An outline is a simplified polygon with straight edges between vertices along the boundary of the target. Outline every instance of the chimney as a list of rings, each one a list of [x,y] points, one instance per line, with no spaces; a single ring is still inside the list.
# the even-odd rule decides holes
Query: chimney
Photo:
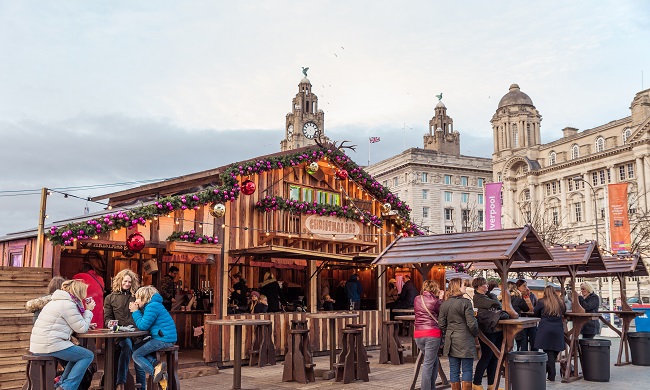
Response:
[[[562,130],[563,132],[564,139],[575,135],[578,133],[578,129],[573,127],[566,127]]]

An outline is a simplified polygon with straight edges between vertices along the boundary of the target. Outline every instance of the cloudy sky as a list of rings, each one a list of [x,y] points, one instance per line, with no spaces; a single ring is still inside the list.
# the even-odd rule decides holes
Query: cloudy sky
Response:
[[[61,190],[84,198],[125,188],[105,185],[168,178],[278,151],[286,117],[305,66],[325,115],[325,132],[330,138],[359,144],[352,158],[362,165],[368,160],[368,136],[381,136],[381,142],[372,146],[371,159],[374,163],[411,147],[420,147],[440,92],[460,134],[462,154],[490,157],[492,149],[490,118],[511,83],[518,83],[543,116],[542,142],[559,138],[563,127],[591,128],[629,115],[629,105],[635,93],[650,86],[650,4],[646,1],[433,1],[335,1],[313,2],[277,1],[121,1],[101,2],[59,1],[1,1],[0,13],[0,235],[37,226],[39,197],[25,190],[79,187],[83,190]],[[48,199],[49,222],[81,214],[87,202],[55,194]],[[89,204],[91,211],[102,206]]]

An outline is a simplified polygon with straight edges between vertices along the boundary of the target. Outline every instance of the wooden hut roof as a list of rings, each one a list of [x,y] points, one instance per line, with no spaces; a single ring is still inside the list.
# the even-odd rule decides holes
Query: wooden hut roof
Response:
[[[606,256],[602,257],[604,268],[588,266],[579,268],[576,276],[581,277],[605,277],[620,274],[628,276],[649,276],[648,271],[640,255],[634,255]],[[537,276],[544,277],[567,276],[560,271],[550,270],[544,270],[537,273]]]
[[[548,261],[554,259],[531,226],[527,225],[521,228],[436,235],[407,237],[401,236],[391,243],[372,263],[379,265],[387,265],[435,263],[497,262],[506,261],[513,259],[524,261]]]

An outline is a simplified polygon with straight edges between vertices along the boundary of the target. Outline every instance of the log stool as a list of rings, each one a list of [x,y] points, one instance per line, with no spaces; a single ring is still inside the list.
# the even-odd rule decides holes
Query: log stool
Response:
[[[339,362],[334,365],[336,372],[336,382],[343,381],[344,385],[356,380],[362,380],[365,382],[369,382],[369,363],[367,359],[367,355],[363,344],[362,329],[358,328],[346,328],[342,330],[343,336],[343,348],[339,358]]]
[[[276,365],[275,346],[272,340],[272,324],[255,325],[253,341],[249,353],[250,358],[249,363],[250,366],[257,365],[263,367],[268,364],[272,365]]]
[[[31,354],[21,356],[22,359],[27,361],[26,373],[27,381],[23,388],[27,390],[53,390],[58,362],[57,358],[50,356],[39,356]]]
[[[161,349],[155,352],[156,358],[159,362],[166,362],[167,366],[167,390],[180,390],[180,385],[178,373],[178,355],[179,345],[173,345],[172,347]],[[147,380],[147,389],[156,389],[153,383],[153,378],[151,375]],[[165,388],[162,384],[162,380],[160,384],[163,389]]]
[[[381,342],[379,363],[384,364],[389,361],[396,366],[404,363],[403,351],[404,350],[399,339],[399,321],[383,321],[382,326],[382,338]]]
[[[285,357],[282,381],[286,382],[291,381],[297,381],[305,384],[309,381],[315,382],[314,366],[311,353],[309,350],[309,329],[290,329],[287,340],[288,344],[288,351]]]

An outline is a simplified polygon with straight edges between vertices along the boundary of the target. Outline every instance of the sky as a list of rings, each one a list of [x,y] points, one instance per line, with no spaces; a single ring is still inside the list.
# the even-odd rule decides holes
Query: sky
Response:
[[[105,207],[84,199],[132,187],[138,183],[184,175],[279,151],[286,118],[305,66],[325,117],[325,134],[331,139],[359,145],[351,157],[360,165],[377,162],[422,144],[440,92],[461,138],[461,154],[490,157],[493,150],[490,120],[500,99],[515,82],[529,95],[542,116],[542,143],[561,138],[561,129],[570,126],[584,130],[630,115],[629,107],[635,93],[650,86],[650,4],[646,1],[429,1],[333,1],[311,2],[279,1],[110,1],[0,1],[0,235],[37,227],[41,187],[59,189],[82,199],[55,194],[47,198],[48,223],[83,214],[84,206],[95,212]],[[369,136],[382,138],[370,147]]]

